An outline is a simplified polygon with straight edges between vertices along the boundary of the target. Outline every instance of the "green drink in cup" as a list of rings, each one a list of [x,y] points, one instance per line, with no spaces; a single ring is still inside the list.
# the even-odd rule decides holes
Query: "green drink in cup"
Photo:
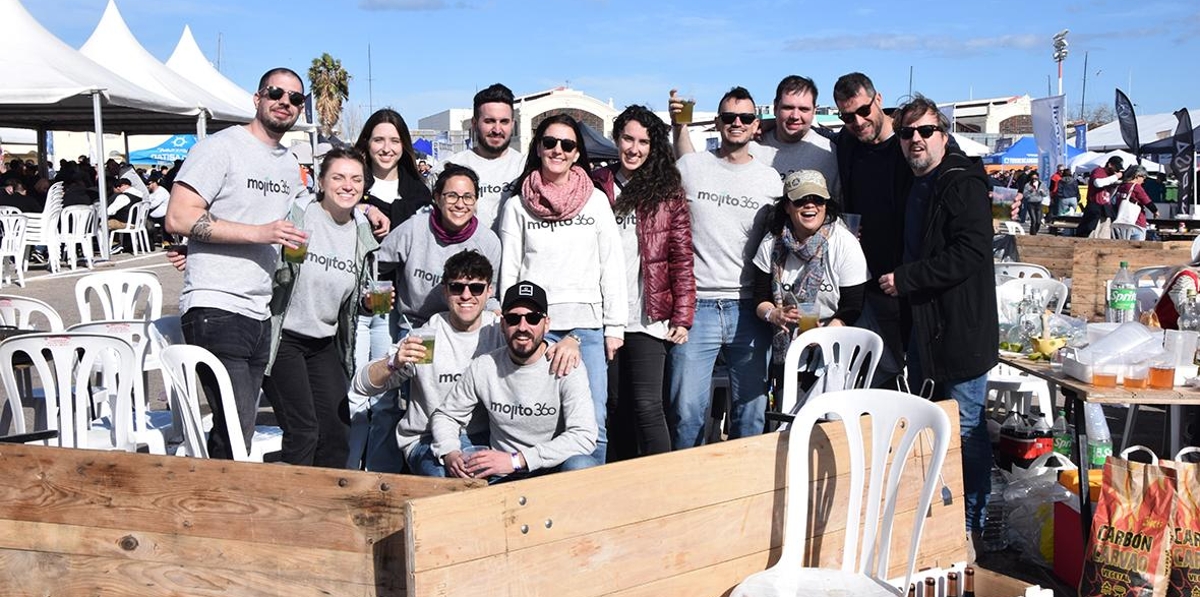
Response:
[[[391,309],[391,305],[393,286],[391,281],[376,281],[372,283],[367,295],[367,303],[374,315],[385,315],[389,313]]]
[[[298,242],[298,248],[292,248],[285,244],[282,250],[284,260],[290,263],[301,264],[305,261],[308,249],[308,239],[311,238],[311,230],[304,229],[303,232],[305,236],[305,240]]]
[[[422,359],[415,362],[416,365],[425,365],[432,364],[434,359],[434,354],[436,333],[433,329],[428,330],[413,331],[413,336],[420,340],[425,349],[426,353]]]

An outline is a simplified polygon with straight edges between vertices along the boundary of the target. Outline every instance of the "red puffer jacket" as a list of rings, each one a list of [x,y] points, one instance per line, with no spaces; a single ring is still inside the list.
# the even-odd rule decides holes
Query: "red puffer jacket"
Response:
[[[690,215],[686,201],[681,191],[678,196],[663,202],[650,214],[638,213],[637,231],[646,315],[653,321],[668,320],[670,325],[690,328],[693,322],[696,300],[693,248]],[[613,205],[616,164],[594,170],[591,176]]]

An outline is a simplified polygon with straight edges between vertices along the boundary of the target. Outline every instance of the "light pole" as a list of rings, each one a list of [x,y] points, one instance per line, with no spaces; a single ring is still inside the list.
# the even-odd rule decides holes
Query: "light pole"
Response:
[[[1058,69],[1058,94],[1063,95],[1062,82],[1062,64],[1068,54],[1068,43],[1065,37],[1069,34],[1069,29],[1065,29],[1053,36],[1053,45],[1054,49],[1053,58],[1056,61]]]

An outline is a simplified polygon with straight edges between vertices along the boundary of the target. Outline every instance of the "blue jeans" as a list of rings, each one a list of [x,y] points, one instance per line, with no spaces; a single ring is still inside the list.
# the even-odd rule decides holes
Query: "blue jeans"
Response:
[[[582,362],[586,370],[590,391],[592,395],[598,432],[596,449],[591,455],[595,463],[602,464],[606,463],[607,443],[606,423],[608,408],[608,366],[605,348],[605,339],[602,329],[577,328],[573,330],[552,330],[546,334],[547,339],[557,342],[573,331],[582,341],[580,348]]]
[[[215,459],[233,459],[229,444],[229,432],[221,403],[221,398],[234,399],[245,446],[248,450],[253,437],[261,387],[270,350],[271,326],[270,319],[259,321],[245,316],[215,308],[193,307],[181,315],[181,328],[187,343],[205,348],[214,354],[225,367],[230,379],[234,396],[222,398],[214,376],[206,368],[202,368],[199,378],[213,416],[213,429],[209,436],[207,444],[209,456]]]
[[[354,350],[354,362],[356,371],[371,361],[385,356],[391,344],[391,336],[387,317],[361,315],[357,318],[357,327]],[[363,395],[350,391],[348,395],[349,404],[350,428],[348,437],[349,453],[346,467],[355,470],[361,469],[364,461],[364,454],[368,441],[370,418],[369,414],[370,404],[376,397]]]
[[[765,424],[767,356],[771,341],[770,329],[755,314],[755,302],[751,299],[698,299],[693,324],[686,343],[672,347],[669,359],[671,411],[668,422],[672,427],[672,443],[674,450],[698,446],[704,442],[706,424],[711,408],[711,384],[713,368],[719,353],[723,354],[729,370],[731,388],[730,439],[763,434]]]
[[[973,378],[940,382],[935,387],[935,398],[948,398],[956,401],[959,409],[966,522],[967,531],[982,531],[991,487],[991,472],[993,461],[992,448],[988,434],[985,412],[988,374],[984,374]],[[910,387],[918,388],[923,377],[916,348],[911,346],[908,354],[909,362]]]
[[[444,466],[434,454],[432,450],[432,437],[426,435],[420,438],[405,458],[409,471],[413,474],[431,477],[447,477],[446,471]],[[489,435],[485,432],[476,436],[460,435],[460,447],[465,450],[472,445],[485,446],[489,444]]]
[[[374,472],[399,473],[403,471],[404,457],[397,443],[395,433],[396,427],[405,412],[401,402],[401,393],[407,396],[408,386],[407,382],[399,389],[385,392],[369,398],[369,421],[364,462],[366,470]],[[405,338],[411,330],[403,327],[392,328],[399,331],[391,336],[393,341],[398,342]],[[390,316],[395,316],[395,310]]]

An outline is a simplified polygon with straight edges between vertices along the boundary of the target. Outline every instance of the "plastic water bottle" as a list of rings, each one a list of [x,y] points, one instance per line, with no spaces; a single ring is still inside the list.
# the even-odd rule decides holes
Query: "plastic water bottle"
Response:
[[[1001,551],[1007,548],[1009,544],[1007,533],[1006,512],[1004,493],[1006,482],[1003,474],[999,468],[994,466],[991,475],[991,490],[986,509],[984,527],[981,533],[981,542],[980,549],[984,552],[994,552]]]
[[[1108,306],[1106,314],[1106,321],[1120,323],[1137,321],[1136,307],[1137,303],[1137,293],[1135,284],[1127,262],[1122,261],[1118,270],[1111,283],[1108,298]]]
[[[1065,410],[1060,409],[1052,427],[1053,437],[1053,451],[1070,459],[1072,449],[1073,439],[1070,426],[1067,421],[1065,415]]]
[[[1084,413],[1088,441],[1087,446],[1089,467],[1102,468],[1106,460],[1112,453],[1112,443],[1109,429],[1101,405],[1097,403],[1086,403]]]

